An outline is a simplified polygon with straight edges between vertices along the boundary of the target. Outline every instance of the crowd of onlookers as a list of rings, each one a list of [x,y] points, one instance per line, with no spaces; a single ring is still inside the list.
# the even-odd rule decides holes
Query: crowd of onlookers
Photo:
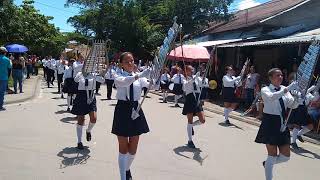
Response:
[[[25,79],[29,79],[31,75],[37,76],[40,68],[42,67],[42,62],[41,57],[34,55],[28,55],[24,53],[9,53],[5,47],[0,47],[0,86],[3,88],[0,88],[0,110],[4,110],[3,105],[3,100],[6,93],[10,94],[14,94],[23,93],[23,83]],[[11,83],[13,86],[13,91],[10,87]]]

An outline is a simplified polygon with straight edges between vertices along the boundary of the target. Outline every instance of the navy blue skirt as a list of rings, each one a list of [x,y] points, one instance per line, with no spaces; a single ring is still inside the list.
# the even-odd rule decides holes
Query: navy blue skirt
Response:
[[[62,91],[64,93],[72,94],[76,94],[78,90],[78,83],[75,82],[73,78],[66,78],[64,84]]]
[[[313,124],[313,123],[309,114],[308,115],[307,107],[304,105],[299,105],[299,107],[295,109],[292,110],[288,123],[288,124],[292,125],[305,126],[309,124]]]
[[[222,91],[223,101],[223,102],[232,103],[237,103],[238,101],[235,95],[235,88],[229,87],[223,87]]]
[[[174,94],[177,95],[183,95],[183,84],[174,84],[173,91]]]
[[[203,111],[203,107],[202,107],[201,103],[198,104],[197,100],[198,102],[199,93],[195,93],[196,97],[192,94],[194,93],[191,93],[187,95],[185,101],[182,113],[183,115],[187,115],[187,114],[191,113],[195,114]]]
[[[162,90],[168,90],[169,89],[169,85],[170,85],[169,81],[165,81],[165,83],[164,84],[160,83],[160,86]]]
[[[147,133],[150,131],[144,114],[142,110],[143,109],[140,109],[139,114],[140,115],[137,119],[133,120],[132,119],[131,117],[132,113],[132,108],[137,108],[138,104],[137,100],[133,102],[127,101],[118,100],[116,107],[115,106],[114,116],[112,128],[112,133],[118,136],[127,137],[129,137],[138,136],[142,134]]]
[[[75,115],[85,115],[90,113],[91,112],[96,112],[97,110],[96,103],[96,99],[94,96],[93,103],[92,101],[89,105],[87,102],[87,95],[86,91],[82,90],[79,90],[76,95],[76,97],[73,103],[73,107],[72,108],[71,113]],[[89,92],[90,94],[90,91]]]
[[[275,115],[267,114],[263,114],[262,122],[261,124],[255,140],[256,143],[267,144],[278,146],[289,145],[290,143],[290,133],[288,128],[283,132],[280,131],[281,125],[281,118],[279,115]]]
[[[207,99],[208,88],[207,87],[203,87],[201,91],[201,94],[200,99],[203,100]]]

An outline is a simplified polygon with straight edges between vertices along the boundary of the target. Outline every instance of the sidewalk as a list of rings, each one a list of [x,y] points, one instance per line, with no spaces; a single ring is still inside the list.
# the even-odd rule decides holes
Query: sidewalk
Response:
[[[40,82],[43,76],[41,74],[37,76],[30,76],[30,79],[28,79],[24,80],[23,85],[23,92],[25,93],[19,94],[21,93],[15,94],[6,94],[4,98],[4,103],[5,105],[10,104],[18,103],[26,101],[31,99],[34,98],[37,92],[37,88],[38,90],[40,86]],[[11,87],[9,88],[13,90],[13,87]]]
[[[232,112],[231,112],[229,117],[233,118],[233,119],[241,121],[258,127],[260,126],[261,122],[260,120],[253,117],[241,116],[241,113],[234,111]],[[223,115],[224,113],[224,108],[216,104],[209,102],[205,102],[204,109],[204,110],[212,112],[218,114]],[[304,139],[308,142],[320,145],[320,134],[311,133],[307,133],[307,136],[304,136]],[[162,96],[162,94],[156,91],[149,91],[153,94],[157,94],[156,95]],[[223,116],[221,120],[222,121],[224,121]],[[174,94],[169,94],[172,95]]]

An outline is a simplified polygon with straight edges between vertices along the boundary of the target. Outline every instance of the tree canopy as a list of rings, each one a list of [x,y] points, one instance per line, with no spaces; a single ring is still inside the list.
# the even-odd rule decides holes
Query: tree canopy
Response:
[[[78,6],[81,10],[80,14],[72,17],[68,20],[77,30],[80,33],[87,36],[93,35],[97,38],[107,39],[111,39],[113,43],[113,48],[122,51],[130,51],[139,56],[148,56],[160,45],[166,35],[167,30],[172,24],[173,17],[177,15],[179,24],[183,24],[183,34],[192,34],[198,32],[208,25],[208,22],[224,20],[229,18],[228,7],[234,0],[67,0],[66,5],[73,5]]]
[[[0,7],[0,45],[4,45],[8,44],[17,43],[23,44],[29,48],[30,53],[37,54],[42,56],[47,55],[59,56],[62,51],[66,45],[69,36],[63,34],[59,32],[59,29],[49,22],[53,17],[42,15],[33,5],[34,1],[30,0],[24,0],[21,6],[14,5],[12,0],[4,0]]]

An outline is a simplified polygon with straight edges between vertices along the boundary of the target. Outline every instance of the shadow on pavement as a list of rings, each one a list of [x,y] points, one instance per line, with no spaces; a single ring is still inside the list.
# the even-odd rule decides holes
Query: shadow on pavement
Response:
[[[72,121],[77,121],[76,117],[65,117],[60,120],[60,121],[64,123],[75,124],[75,122],[69,122]]]
[[[60,97],[52,97],[54,98],[50,98],[56,100],[63,99]]]
[[[241,130],[242,130],[244,129],[232,123],[231,124],[227,124],[223,122],[221,122],[217,124],[221,125],[220,126],[234,128]]]
[[[320,155],[319,155],[315,153],[305,149],[301,147],[300,147],[297,149],[290,148],[292,152],[298,155],[312,159],[320,159]]]
[[[57,154],[57,156],[63,158],[60,165],[60,169],[67,168],[65,167],[73,166],[77,165],[86,164],[88,159],[92,156],[88,155],[90,154],[90,151],[88,147],[86,146],[85,145],[83,150],[80,150],[75,147],[67,147],[65,148]]]
[[[201,165],[202,165],[204,160],[208,157],[208,155],[204,157],[201,157],[201,154],[202,150],[198,148],[192,149],[194,148],[190,148],[185,145],[183,146],[181,146],[174,149],[173,150],[175,153],[176,154],[185,158],[190,159],[191,159],[191,158],[181,153],[187,153],[185,152],[193,153],[193,155],[192,159],[196,161]]]
[[[61,105],[57,105],[60,107],[67,106],[67,104],[59,104]]]
[[[70,113],[68,111],[64,110],[58,110],[60,111],[56,111],[55,114],[59,114]]]

